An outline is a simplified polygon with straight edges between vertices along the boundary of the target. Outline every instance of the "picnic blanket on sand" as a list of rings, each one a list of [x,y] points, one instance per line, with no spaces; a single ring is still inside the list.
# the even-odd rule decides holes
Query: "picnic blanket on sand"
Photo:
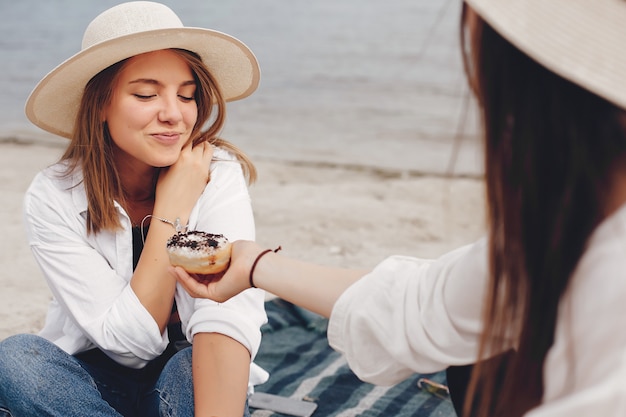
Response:
[[[255,362],[271,373],[269,380],[255,388],[256,393],[268,393],[290,398],[316,402],[317,408],[311,416],[316,417],[349,417],[353,416],[372,417],[455,417],[454,408],[449,398],[441,398],[420,388],[418,382],[422,377],[445,385],[445,372],[425,375],[416,375],[393,387],[380,387],[360,381],[348,367],[343,356],[329,347],[326,335],[327,319],[280,299],[274,299],[266,302],[268,323],[262,327],[263,339]],[[251,407],[252,417],[280,417],[288,415]]]

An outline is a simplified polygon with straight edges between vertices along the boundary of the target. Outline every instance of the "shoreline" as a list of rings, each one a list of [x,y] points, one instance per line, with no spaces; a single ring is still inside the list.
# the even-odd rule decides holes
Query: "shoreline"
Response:
[[[319,161],[294,158],[279,158],[255,155],[249,155],[253,160],[254,163],[266,163],[281,164],[296,167],[306,167],[324,169],[338,169],[363,173],[377,176],[382,179],[391,178],[411,178],[424,177],[443,178],[447,179],[452,178],[465,178],[482,180],[483,174],[477,170],[464,170],[455,172],[455,168],[453,163],[448,163],[449,167],[444,170],[436,171],[424,169],[392,168],[388,167],[347,162]],[[0,135],[0,146],[5,145],[30,146],[42,147],[54,149],[65,149],[67,139],[45,134],[38,136],[29,135],[24,137],[19,135],[3,136]],[[453,154],[450,159],[455,159]]]
[[[371,268],[388,256],[395,254],[427,258],[439,256],[449,250],[477,239],[484,234],[484,193],[482,179],[475,177],[442,175],[383,170],[359,166],[345,166],[332,163],[309,163],[271,160],[252,157],[259,172],[259,179],[250,188],[257,229],[257,242],[268,247],[282,246],[284,255],[307,261],[342,267]],[[64,149],[63,142],[17,139],[13,141],[0,140],[0,176],[3,202],[0,212],[4,220],[4,237],[0,247],[1,278],[4,285],[0,300],[0,340],[12,334],[38,331],[42,324],[50,297],[50,293],[26,243],[22,222],[22,196],[36,173],[56,160]]]

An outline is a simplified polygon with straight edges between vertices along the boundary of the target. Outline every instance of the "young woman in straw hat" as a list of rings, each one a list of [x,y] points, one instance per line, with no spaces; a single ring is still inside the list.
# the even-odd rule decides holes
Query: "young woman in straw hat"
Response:
[[[468,77],[478,102],[483,126],[489,233],[485,239],[432,260],[392,256],[370,271],[335,269],[299,262],[262,249],[252,242],[235,242],[230,269],[222,279],[207,285],[198,284],[177,267],[174,272],[192,295],[221,301],[254,285],[330,317],[328,336],[332,346],[345,354],[351,367],[362,379],[379,384],[395,384],[415,372],[435,372],[451,366],[475,363],[465,406],[465,415],[494,416],[626,416],[626,334],[620,320],[626,316],[626,85],[626,1],[617,0],[465,0],[462,30]]]
[[[47,131],[71,139],[61,161],[38,174],[26,194],[24,209],[28,241],[54,296],[44,326],[39,335],[17,335],[0,342],[0,415],[74,416],[121,416],[195,415],[249,416],[246,401],[248,389],[268,376],[251,362],[260,346],[260,326],[265,322],[264,295],[260,290],[246,291],[226,303],[192,299],[184,290],[177,291],[175,278],[169,273],[166,240],[176,232],[188,228],[223,234],[230,239],[254,239],[254,224],[246,182],[255,179],[254,165],[235,147],[217,136],[225,120],[225,101],[244,98],[255,90],[259,81],[258,63],[250,50],[235,38],[208,29],[186,28],[169,8],[153,2],[130,2],[113,7],[95,18],[86,29],[81,51],[58,66],[39,83],[27,101],[26,112],[32,122]]]

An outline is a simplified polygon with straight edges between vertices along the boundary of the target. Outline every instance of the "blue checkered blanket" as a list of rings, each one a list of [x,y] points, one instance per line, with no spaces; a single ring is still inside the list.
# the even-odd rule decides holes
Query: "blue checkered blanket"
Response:
[[[360,381],[349,369],[343,356],[331,349],[326,338],[327,320],[322,317],[280,299],[274,299],[265,303],[269,321],[262,329],[263,337],[259,353],[254,361],[271,373],[267,383],[256,386],[256,391],[315,402],[318,406],[312,417],[350,417],[354,416],[371,417],[454,417],[455,413],[450,398],[440,397],[421,388],[420,379],[427,378],[432,381],[445,384],[445,372],[425,375],[416,375],[393,387],[380,387]],[[251,407],[252,417],[276,417],[285,415]]]

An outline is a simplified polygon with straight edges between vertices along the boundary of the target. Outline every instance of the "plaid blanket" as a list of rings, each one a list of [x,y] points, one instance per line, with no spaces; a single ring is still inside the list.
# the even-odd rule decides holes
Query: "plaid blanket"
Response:
[[[416,375],[393,387],[380,387],[360,381],[349,369],[343,356],[331,349],[326,338],[327,320],[319,316],[280,299],[274,299],[265,303],[269,321],[262,329],[263,337],[259,353],[254,361],[271,373],[269,381],[256,387],[256,392],[275,394],[280,396],[315,402],[318,406],[312,417],[350,417],[354,416],[371,417],[454,417],[455,413],[450,399],[424,389],[423,378],[445,385],[445,372],[426,375]],[[251,407],[252,417],[275,417],[287,415]]]

